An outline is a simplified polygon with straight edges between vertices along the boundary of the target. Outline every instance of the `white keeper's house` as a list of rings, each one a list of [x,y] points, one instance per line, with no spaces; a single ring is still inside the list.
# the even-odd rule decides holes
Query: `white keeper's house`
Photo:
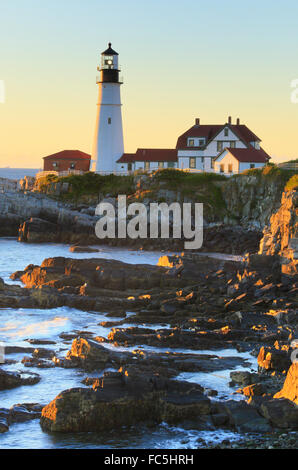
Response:
[[[260,146],[261,140],[245,125],[240,123],[239,118],[234,125],[230,116],[227,123],[219,125],[210,125],[200,124],[200,119],[195,119],[195,125],[182,134],[178,139],[176,149],[138,149],[135,154],[130,154],[124,153],[117,162],[117,167],[118,171],[128,173],[132,171],[141,170],[150,171],[163,168],[177,168],[192,171],[220,172],[226,174],[235,174],[251,168],[258,168],[263,166],[269,161],[270,157]]]

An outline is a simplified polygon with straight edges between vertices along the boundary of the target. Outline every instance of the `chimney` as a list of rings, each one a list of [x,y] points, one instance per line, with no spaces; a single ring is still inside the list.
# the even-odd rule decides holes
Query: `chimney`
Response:
[[[196,118],[195,120],[195,124],[196,126],[200,126],[200,118]]]
[[[241,119],[237,118],[237,123],[238,127],[240,124],[240,120]]]
[[[228,124],[232,124],[232,118],[230,115],[228,118]]]

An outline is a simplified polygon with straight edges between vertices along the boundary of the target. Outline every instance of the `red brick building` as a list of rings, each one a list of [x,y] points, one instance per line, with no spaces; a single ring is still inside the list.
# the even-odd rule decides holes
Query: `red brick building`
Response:
[[[55,171],[59,172],[71,170],[77,170],[85,172],[88,172],[90,169],[91,156],[88,154],[78,150],[66,150],[44,157],[43,156],[44,164],[44,171]]]

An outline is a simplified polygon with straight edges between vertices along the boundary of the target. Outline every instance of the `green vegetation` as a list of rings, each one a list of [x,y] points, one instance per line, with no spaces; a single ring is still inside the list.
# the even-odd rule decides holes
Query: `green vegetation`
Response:
[[[297,190],[298,188],[298,174],[295,174],[290,178],[286,184],[285,189],[287,191],[293,190]]]
[[[276,165],[272,163],[269,163],[262,168],[256,168],[244,171],[244,172],[238,175],[233,176],[233,178],[240,178],[244,175],[249,176],[255,176],[259,178],[264,178],[273,181],[275,180],[277,184],[284,188],[286,187],[289,180],[296,174],[295,170],[288,170],[281,168]]]
[[[189,187],[197,187],[203,184],[211,183],[217,181],[221,181],[226,180],[226,176],[218,174],[202,172],[203,173],[192,173],[174,169],[164,169],[156,172],[153,177],[155,181],[163,181],[167,182],[172,189],[178,189],[178,186],[182,185],[186,185]]]
[[[221,189],[219,183],[228,180],[225,176],[220,174],[201,172],[203,173],[193,173],[172,169],[158,170],[152,177],[152,189],[154,188],[158,191],[159,188],[164,187],[169,190],[179,193],[182,201],[188,199],[194,202],[200,202],[204,204],[204,211],[210,215],[213,214],[222,214],[222,212],[225,208],[225,203],[223,199]],[[159,197],[159,202],[161,202]]]
[[[89,172],[82,175],[71,175],[64,177],[59,177],[51,175],[48,175],[40,188],[41,190],[52,183],[69,183],[69,189],[68,193],[62,195],[61,198],[65,200],[79,200],[82,196],[97,195],[100,193],[115,196],[119,194],[130,194],[134,191],[133,180],[133,176],[101,175],[91,172]]]

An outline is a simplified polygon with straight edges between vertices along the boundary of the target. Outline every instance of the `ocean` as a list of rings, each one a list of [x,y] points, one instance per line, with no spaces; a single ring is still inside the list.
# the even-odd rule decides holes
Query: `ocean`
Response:
[[[41,169],[23,168],[0,168],[0,177],[2,178],[6,178],[16,180],[22,179],[25,176],[35,176],[39,171],[43,171]]]

